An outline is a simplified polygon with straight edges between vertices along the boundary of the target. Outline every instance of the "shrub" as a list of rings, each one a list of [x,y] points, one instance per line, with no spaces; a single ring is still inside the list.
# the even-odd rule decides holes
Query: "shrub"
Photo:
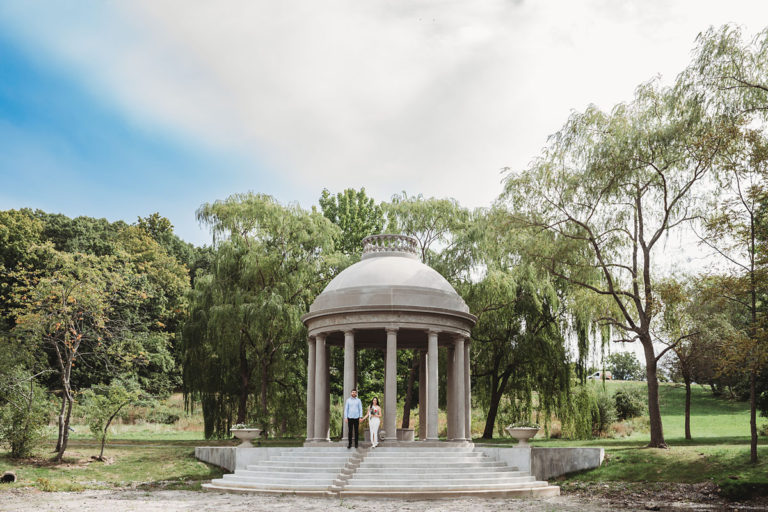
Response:
[[[592,430],[593,436],[598,436],[607,434],[609,430],[610,425],[615,422],[617,418],[616,409],[613,400],[604,392],[601,391],[596,393],[595,400],[596,407],[593,413],[592,420]]]
[[[763,423],[758,427],[758,431],[759,435],[764,436],[768,436],[768,423]]]
[[[150,423],[170,425],[175,424],[180,419],[180,415],[173,409],[166,407],[157,407],[149,412],[145,420]]]
[[[613,397],[617,416],[619,420],[625,420],[643,415],[647,409],[647,399],[644,393],[639,389],[621,389],[615,393]]]
[[[563,410],[564,415],[562,423],[562,437],[569,439],[587,439],[607,433],[610,426],[616,419],[616,413],[613,401],[604,391],[597,392],[590,386],[579,386],[578,390]]]
[[[43,389],[27,376],[20,373],[9,377],[6,385],[2,391],[2,397],[5,403],[0,409],[0,439],[9,445],[12,458],[22,458],[30,456],[35,445],[43,437],[50,409],[50,404]]]

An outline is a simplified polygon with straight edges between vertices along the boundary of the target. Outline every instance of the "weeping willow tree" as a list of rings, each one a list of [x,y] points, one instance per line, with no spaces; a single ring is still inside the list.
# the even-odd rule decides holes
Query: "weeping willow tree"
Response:
[[[457,285],[471,311],[479,318],[472,332],[472,362],[473,390],[487,414],[482,438],[492,438],[495,427],[499,421],[530,421],[533,415],[547,425],[552,413],[558,411],[567,400],[570,388],[570,370],[566,344],[563,334],[563,315],[562,304],[556,284],[547,274],[521,260],[502,223],[504,216],[501,211],[493,210],[482,215],[477,214],[474,221],[476,236],[472,237],[475,267],[474,278]]]
[[[184,385],[187,396],[202,401],[207,437],[226,436],[235,414],[237,423],[256,422],[267,431],[271,427],[282,431],[297,430],[303,423],[305,380],[306,332],[300,319],[330,276],[326,269],[337,228],[320,214],[307,212],[296,206],[285,207],[266,195],[243,194],[202,206],[198,211],[198,219],[210,227],[214,236],[214,258],[208,273],[197,278],[190,297],[190,315],[183,332]]]

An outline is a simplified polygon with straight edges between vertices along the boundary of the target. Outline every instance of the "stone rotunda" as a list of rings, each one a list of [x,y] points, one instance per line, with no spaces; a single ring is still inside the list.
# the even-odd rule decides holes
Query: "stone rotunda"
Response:
[[[307,432],[306,445],[329,443],[329,353],[331,345],[344,348],[344,371],[343,390],[346,398],[356,386],[355,352],[360,349],[378,349],[386,351],[385,376],[382,405],[383,410],[382,441],[386,443],[396,440],[397,374],[397,349],[420,350],[419,395],[420,440],[438,441],[438,350],[443,347],[447,352],[447,440],[462,443],[471,441],[470,364],[470,332],[476,321],[465,303],[445,278],[419,260],[417,241],[413,238],[401,235],[374,235],[363,239],[364,250],[361,260],[336,276],[316,299],[302,319],[308,329]]]
[[[465,496],[540,497],[558,495],[560,487],[549,485],[544,478],[599,465],[603,454],[602,448],[587,462],[584,448],[533,448],[529,446],[476,445],[471,442],[470,405],[469,336],[476,319],[445,278],[418,260],[416,240],[398,235],[378,235],[365,238],[362,260],[340,273],[317,298],[303,318],[309,332],[307,415],[307,437],[303,447],[246,446],[228,447],[195,447],[196,457],[233,471],[202,486],[208,490],[312,495],[340,497],[439,498]],[[356,382],[356,349],[376,349],[386,351],[385,390],[362,390],[383,393],[384,437],[375,450],[364,444],[352,451],[343,443],[329,443],[329,354],[331,346],[344,347],[344,395],[348,397]],[[409,437],[398,442],[396,423],[396,358],[398,348],[421,351],[419,385],[420,442],[410,442],[412,431],[400,431]],[[447,435],[448,442],[438,441],[438,350],[446,350]]]

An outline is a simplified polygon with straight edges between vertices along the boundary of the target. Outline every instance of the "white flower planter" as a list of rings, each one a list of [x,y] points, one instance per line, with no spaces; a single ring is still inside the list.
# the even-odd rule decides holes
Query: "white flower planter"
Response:
[[[251,440],[259,438],[263,429],[253,428],[243,428],[241,429],[230,429],[231,434],[243,442],[237,447],[253,447]]]
[[[509,435],[519,441],[519,446],[522,447],[529,446],[528,440],[532,438],[539,432],[540,428],[530,427],[512,427],[510,426],[505,429]]]

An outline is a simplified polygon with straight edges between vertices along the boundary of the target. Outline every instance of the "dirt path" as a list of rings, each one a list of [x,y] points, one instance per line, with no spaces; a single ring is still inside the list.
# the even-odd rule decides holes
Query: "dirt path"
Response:
[[[580,512],[623,510],[641,511],[646,510],[766,510],[753,505],[739,504],[674,502],[658,503],[642,499],[630,502],[600,497],[569,494],[550,498],[522,500],[464,498],[445,500],[379,500],[359,498],[345,500],[286,496],[269,496],[187,491],[133,491],[129,490],[68,492],[44,492],[31,489],[15,489],[0,492],[0,511],[7,512],[140,512],[210,512],[215,511],[238,512],[318,512],[330,510],[368,512],[400,511],[417,512],[474,512],[479,511],[506,512],[510,511],[535,512],[553,511]]]

